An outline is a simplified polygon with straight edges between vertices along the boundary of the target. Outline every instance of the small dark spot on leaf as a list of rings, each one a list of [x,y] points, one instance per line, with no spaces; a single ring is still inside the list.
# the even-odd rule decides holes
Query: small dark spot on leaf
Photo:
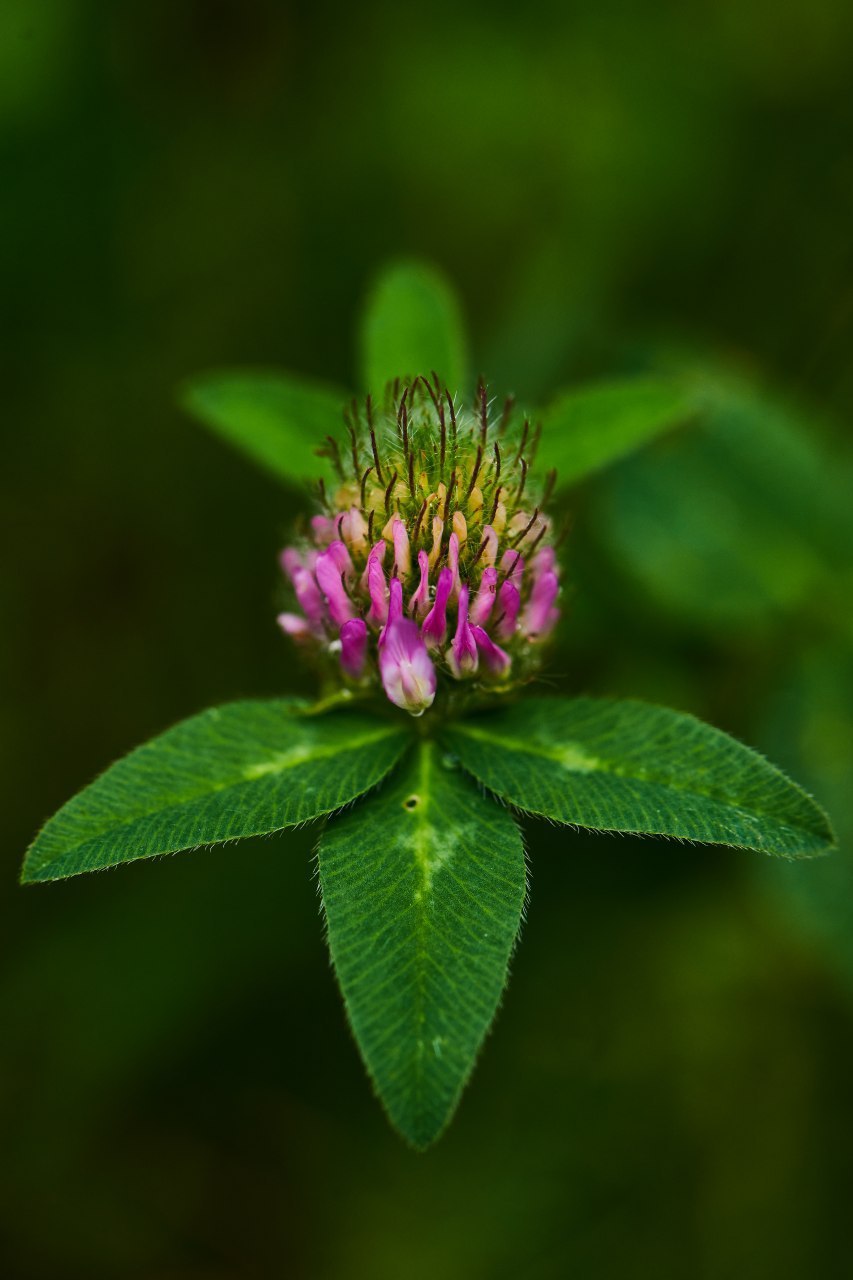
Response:
[[[403,807],[410,812],[417,808],[420,803],[420,797],[417,795],[410,795],[403,803]]]

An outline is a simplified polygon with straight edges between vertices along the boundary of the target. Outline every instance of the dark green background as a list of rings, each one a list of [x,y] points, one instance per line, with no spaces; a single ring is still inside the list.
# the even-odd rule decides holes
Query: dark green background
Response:
[[[838,1277],[848,1243],[853,1167],[853,877],[853,787],[850,545],[795,591],[786,538],[771,536],[752,604],[718,616],[701,572],[648,590],[613,533],[613,512],[640,501],[674,547],[688,538],[668,497],[642,497],[653,451],[578,493],[566,569],[575,591],[552,670],[562,691],[647,696],[705,715],[790,767],[832,810],[843,840],[836,858],[798,868],[720,850],[528,829],[533,871],[530,911],[503,1010],[452,1130],[431,1153],[414,1157],[389,1131],[363,1077],[327,963],[311,862],[312,832],[177,857],[45,888],[17,888],[18,860],[39,823],[120,752],[214,701],[301,690],[305,682],[273,622],[277,555],[294,500],[174,409],[175,383],[216,364],[260,362],[352,383],[354,318],[374,271],[392,254],[430,257],[459,285],[476,360],[495,388],[535,399],[574,379],[640,368],[662,348],[721,353],[800,402],[805,444],[836,473],[853,407],[853,7],[841,0],[529,3],[290,5],[269,0],[5,0],[0,13],[0,249],[4,286],[0,678],[4,834],[0,905],[0,1263],[10,1280],[242,1280],[275,1276],[387,1280],[585,1277]],[[772,464],[731,482],[684,438],[659,448],[671,471],[743,521],[743,547],[750,546],[749,506],[772,488]],[[778,521],[822,503],[806,468],[801,492],[785,492]]]

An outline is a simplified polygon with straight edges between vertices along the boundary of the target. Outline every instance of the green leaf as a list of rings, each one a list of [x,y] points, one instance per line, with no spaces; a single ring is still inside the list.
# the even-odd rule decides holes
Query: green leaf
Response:
[[[325,385],[284,373],[221,371],[198,376],[185,384],[180,396],[181,404],[188,412],[230,444],[291,485],[315,479],[324,473],[325,465],[316,454],[328,434],[338,434],[347,393]]]
[[[662,378],[640,378],[596,384],[563,393],[543,412],[542,419],[543,428],[538,460],[540,468],[556,468],[560,485],[577,482],[638,448],[662,433],[684,422],[696,413],[697,405],[685,385],[675,380]]]
[[[715,634],[735,627],[754,628],[811,605],[819,615],[831,614],[850,593],[839,589],[839,574],[848,574],[853,546],[853,505],[849,500],[853,478],[853,463],[849,451],[828,447],[833,428],[814,412],[713,368],[695,379],[704,410],[698,428],[615,469],[596,490],[588,522],[616,567],[639,590],[647,607],[650,599],[673,615]]]
[[[828,803],[838,833],[839,855],[814,864],[792,863],[781,876],[759,859],[753,865],[753,876],[772,902],[785,913],[787,931],[793,928],[803,933],[812,947],[819,946],[841,975],[849,991],[853,992],[853,759],[853,665],[848,641],[839,639],[793,654],[775,681],[773,696],[762,708],[756,729],[762,740],[784,755],[785,763]]]
[[[466,768],[489,789],[518,808],[559,821],[593,829],[672,836],[704,843],[726,844],[789,857],[813,856],[831,847],[835,840],[827,817],[806,793],[754,751],[688,715],[634,701],[535,699],[457,723],[446,730],[446,740]]]
[[[354,1033],[370,1075],[393,1124],[413,1146],[423,1148],[435,1140],[452,1115],[499,1002],[525,899],[525,862],[521,839],[510,814],[482,796],[433,743],[422,742],[397,776],[369,801],[330,822],[319,848],[319,870],[332,957]]]
[[[301,714],[304,704],[293,700],[239,702],[206,711],[176,726],[119,761],[62,808],[44,827],[27,854],[22,875],[23,882],[54,880],[144,857],[271,832],[311,820],[340,808],[378,783],[400,757],[409,739],[404,731],[387,722],[346,711],[308,717]]]
[[[404,262],[391,266],[379,276],[368,299],[361,329],[362,374],[366,390],[378,396],[387,383],[397,377],[427,375],[434,371],[444,380],[453,394],[464,389],[467,375],[467,357],[464,324],[456,295],[443,275],[428,265],[416,262]]]

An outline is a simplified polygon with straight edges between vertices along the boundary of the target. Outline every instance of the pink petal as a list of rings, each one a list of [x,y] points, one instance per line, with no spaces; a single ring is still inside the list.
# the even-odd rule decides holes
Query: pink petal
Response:
[[[359,588],[362,593],[367,593],[369,590],[369,575],[371,560],[378,559],[380,565],[383,563],[386,550],[386,544],[384,540],[380,539],[371,549],[367,559],[367,563],[359,581]]]
[[[559,610],[553,607],[559,590],[559,579],[554,571],[544,571],[536,580],[522,619],[522,625],[529,636],[546,636],[553,628],[559,617]]]
[[[500,566],[501,570],[506,576],[507,581],[513,583],[520,592],[521,582],[525,563],[519,552],[513,549],[507,549],[501,559]]]
[[[429,559],[427,553],[421,549],[418,554],[418,562],[420,570],[420,582],[417,589],[412,595],[409,602],[409,613],[419,620],[424,616],[429,607]]]
[[[282,570],[292,581],[296,572],[303,567],[302,557],[298,551],[291,547],[286,547],[280,554],[279,560]]]
[[[473,625],[483,625],[487,620],[492,610],[495,600],[498,572],[492,565],[483,570],[479,588],[476,596],[470,607],[470,620]]]
[[[556,571],[557,560],[554,548],[550,545],[546,545],[536,552],[532,561],[532,570],[535,575],[548,571]]]
[[[343,624],[340,631],[341,651],[341,666],[348,675],[357,679],[363,672],[366,656],[368,633],[367,626],[364,620],[360,618],[354,618]]]
[[[498,677],[505,675],[509,670],[511,663],[509,655],[492,641],[484,629],[478,626],[473,626],[471,630],[484,663],[491,675]]]
[[[383,541],[381,553],[376,545],[369,554],[366,572],[367,578],[367,585],[371,603],[367,618],[368,623],[375,627],[384,626],[388,613],[388,590],[382,565],[385,545]]]
[[[278,615],[276,620],[283,632],[294,640],[301,641],[309,639],[312,634],[310,627],[305,618],[300,615],[285,612]]]
[[[340,540],[335,540],[328,545],[327,553],[332,557],[333,562],[340,572],[350,582],[354,576],[354,566],[348,550],[344,542]]]
[[[462,586],[459,598],[457,627],[447,659],[452,673],[457,679],[475,672],[478,664],[478,651],[474,635],[468,621],[468,587]]]
[[[323,597],[313,574],[303,568],[298,568],[293,577],[294,590],[299,604],[307,618],[312,628],[316,631],[322,631],[325,610]]]
[[[327,545],[334,535],[335,531],[334,521],[327,517],[320,515],[316,515],[311,518],[311,525],[315,540],[319,545],[323,546]]]
[[[356,611],[344,588],[341,570],[335,562],[335,554],[330,548],[318,557],[315,571],[317,582],[328,604],[331,619],[338,626],[356,616]]]
[[[386,624],[380,634],[378,642],[379,646],[383,645],[389,627],[403,617],[403,601],[402,584],[396,576],[391,579],[389,593],[389,600]]]
[[[385,641],[379,653],[379,665],[382,682],[387,696],[392,703],[414,715],[420,715],[434,701],[436,686],[436,673],[426,647],[418,631],[417,625],[408,619],[400,618],[387,628]]]
[[[452,587],[452,572],[446,567],[439,572],[434,605],[427,615],[422,625],[422,635],[427,646],[431,648],[441,646],[444,642],[447,632],[447,623],[446,610]]]
[[[510,581],[505,581],[498,592],[498,612],[501,617],[495,627],[495,631],[499,638],[505,640],[510,638],[515,633],[521,601],[520,593],[517,587]]]
[[[448,566],[452,575],[451,600],[458,599],[461,587],[461,582],[458,569],[460,545],[458,536],[455,532],[450,535],[448,553]]]

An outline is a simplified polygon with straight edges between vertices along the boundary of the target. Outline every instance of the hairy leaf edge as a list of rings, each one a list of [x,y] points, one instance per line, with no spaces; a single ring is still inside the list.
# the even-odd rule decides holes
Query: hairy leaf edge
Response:
[[[784,853],[751,845],[727,842],[719,842],[655,831],[591,826],[558,818],[539,810],[525,808],[522,802],[492,787],[459,757],[460,765],[478,786],[500,803],[517,814],[542,820],[555,827],[567,827],[578,832],[587,831],[597,834],[649,836],[688,845],[729,847],[794,862],[828,855],[838,848],[837,837],[828,814],[817,799],[758,750],[691,714],[636,699],[600,699],[590,699],[605,705],[614,705],[626,702],[656,710],[669,711],[705,728],[709,728],[729,739],[746,752],[781,776],[790,788],[807,801],[821,820],[827,838],[824,845],[812,851],[800,853]],[[677,791],[726,804],[719,796],[694,789],[673,788]],[[749,810],[733,804],[732,808],[748,815],[768,816],[764,810]],[[460,720],[451,727],[451,732],[465,733],[465,720]],[[453,752],[453,741],[450,735],[446,741],[447,749]],[[803,828],[791,827],[794,832]],[[560,699],[567,703],[573,699]]]
[[[372,785],[340,805],[319,811],[311,817],[270,829],[265,829],[219,840],[183,846],[177,849],[159,850],[131,859],[123,859],[94,868],[63,874],[40,874],[47,867],[54,867],[75,850],[70,849],[38,870],[39,874],[27,875],[30,856],[45,830],[63,810],[64,804],[43,823],[27,848],[19,876],[19,883],[23,886],[40,883],[51,883],[94,872],[114,870],[131,862],[168,857],[180,853],[197,851],[201,849],[236,844],[243,840],[275,836],[286,830],[301,830],[344,811],[363,800],[384,783],[400,764],[410,748],[410,742],[402,732],[400,753]],[[115,765],[128,758],[135,752],[170,730],[166,729],[113,761],[70,797],[67,804],[103,779]],[[312,716],[318,714],[313,704],[306,700],[293,700],[293,717]],[[377,724],[387,724],[390,737],[395,731],[389,721],[376,717]],[[222,707],[242,705],[236,702],[221,704]],[[171,728],[178,728],[185,720],[176,722]],[[195,714],[203,715],[204,711]]]
[[[441,1125],[430,1138],[421,1144],[399,1127],[387,1108],[371,1068],[362,1054],[335,963],[329,936],[329,925],[320,877],[320,851],[328,820],[324,817],[312,858],[324,938],[329,964],[344,1011],[347,1026],[358,1060],[368,1079],[373,1094],[390,1126],[414,1153],[422,1155],[442,1138],[454,1120],[462,1099],[498,1020],[511,979],[512,966],[526,924],[531,895],[532,866],[525,829],[520,819],[527,815],[516,807],[506,803],[495,793],[486,788],[460,763],[460,774],[488,803],[496,803],[508,811],[520,841],[525,870],[524,891],[518,925],[508,957],[504,981],[496,1006],[467,1072],[461,1081]],[[416,747],[414,741],[375,786],[330,816],[334,817],[352,807],[368,805],[377,792],[387,785],[408,754]],[[435,746],[442,745],[439,738]]]

